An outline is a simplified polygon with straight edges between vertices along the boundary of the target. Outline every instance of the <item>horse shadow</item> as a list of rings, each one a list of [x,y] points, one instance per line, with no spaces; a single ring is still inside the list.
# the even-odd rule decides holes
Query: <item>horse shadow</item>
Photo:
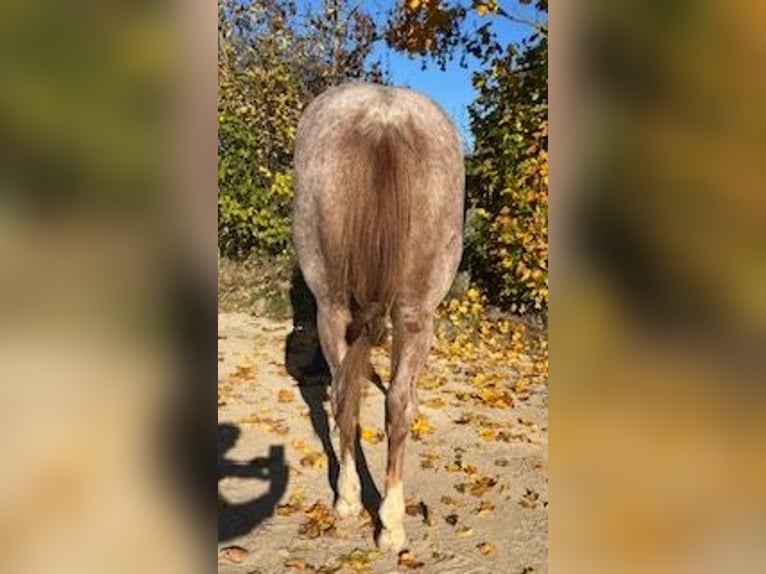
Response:
[[[229,424],[218,424],[218,481],[228,477],[265,480],[269,482],[269,489],[264,495],[245,502],[233,504],[229,502],[218,492],[218,542],[224,542],[249,533],[264,520],[274,515],[277,504],[286,491],[289,470],[285,458],[285,451],[283,445],[270,445],[268,457],[259,457],[249,461],[237,461],[226,458],[226,453],[234,447],[241,433],[239,427]]]
[[[328,482],[337,501],[337,483],[339,471],[339,461],[332,443],[330,425],[324,403],[329,400],[328,389],[331,379],[330,373],[322,352],[318,337],[316,319],[316,302],[297,265],[293,273],[289,295],[293,311],[293,331],[286,337],[285,348],[285,365],[289,374],[297,383],[300,394],[310,411],[310,418],[314,431],[320,440],[328,460]],[[377,517],[382,497],[371,475],[360,441],[356,440],[356,463],[362,490],[362,504],[372,517]],[[382,389],[382,384],[375,374],[374,384]]]

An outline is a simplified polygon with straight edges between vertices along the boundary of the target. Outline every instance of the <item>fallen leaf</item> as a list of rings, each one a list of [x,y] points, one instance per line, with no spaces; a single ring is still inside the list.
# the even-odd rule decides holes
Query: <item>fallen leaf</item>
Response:
[[[298,504],[287,503],[283,504],[277,505],[276,510],[276,514],[279,516],[290,516],[301,510],[302,506]]]
[[[281,435],[287,434],[289,432],[289,428],[283,419],[276,419],[268,417],[263,417],[253,414],[251,414],[237,421],[241,424],[251,426],[258,426],[264,430]]]
[[[249,553],[246,549],[240,546],[232,545],[233,546],[228,546],[222,549],[219,554],[220,558],[236,563],[240,563],[245,560]]]
[[[460,483],[454,486],[455,489],[462,494],[469,493],[474,496],[479,497],[483,496],[486,492],[494,487],[498,481],[498,479],[494,477],[484,476],[474,478],[472,482],[466,482]]]
[[[519,501],[520,505],[525,508],[532,509],[537,507],[537,502],[540,494],[530,489],[526,489],[526,493],[523,495]]]
[[[445,385],[447,381],[446,377],[440,376],[430,376],[426,375],[419,378],[417,385],[419,389],[420,388],[428,390],[432,390],[440,387]]]
[[[495,429],[481,429],[478,433],[481,438],[485,440],[492,440],[496,438],[497,434],[497,430]]]
[[[405,511],[407,515],[415,517],[416,516],[423,516],[423,522],[428,525],[433,525],[433,521],[430,515],[430,510],[422,500],[416,503],[411,502],[405,506]]]
[[[293,390],[285,388],[279,390],[277,394],[277,398],[278,402],[286,403],[291,402],[295,399],[295,394]]]
[[[491,502],[487,500],[482,500],[474,512],[480,516],[490,514],[495,510],[495,505]]]
[[[298,438],[291,440],[291,446],[297,450],[303,452],[306,448],[305,441],[302,439],[296,439]]]
[[[341,555],[338,559],[340,563],[349,567],[355,570],[366,570],[370,563],[381,556],[380,552],[376,550],[364,550],[357,547],[348,554]]]
[[[437,409],[438,408],[442,408],[446,405],[446,401],[441,397],[437,397],[423,402],[420,404],[425,407]]]
[[[253,375],[253,367],[252,363],[248,361],[244,361],[235,367],[235,371],[230,378],[237,380],[244,380],[251,379]]]
[[[458,521],[458,515],[453,513],[453,514],[448,515],[445,517],[445,521],[452,526],[454,526]]]
[[[411,436],[413,440],[421,440],[423,436],[434,433],[434,429],[426,417],[420,414],[416,419],[411,426]]]
[[[306,563],[304,559],[295,558],[291,558],[284,561],[283,565],[287,568],[294,568],[300,570],[305,570],[310,568],[313,569],[313,567]]]
[[[360,514],[359,518],[361,522],[361,526],[366,527],[370,527],[374,526],[373,521],[372,515],[365,509]]]
[[[300,526],[298,531],[300,535],[310,539],[314,539],[324,535],[329,535],[334,533],[335,529],[335,519],[329,508],[323,502],[317,501],[311,507],[304,511],[309,520]]]
[[[470,527],[466,525],[461,525],[457,528],[456,532],[459,537],[469,537],[473,535],[473,529]]]
[[[440,455],[431,453],[420,453],[421,460],[420,465],[422,469],[432,469],[437,468],[437,463],[440,458]]]
[[[300,462],[301,466],[308,467],[315,469],[320,470],[327,468],[328,460],[326,453],[315,451],[314,452],[310,452],[301,458]]]
[[[410,503],[412,504],[407,504],[405,507],[405,511],[407,515],[412,516],[418,516],[420,513],[420,503],[416,504],[417,503]]]
[[[408,550],[403,550],[405,551],[400,552],[398,558],[398,565],[405,567],[409,569],[415,569],[420,568],[424,566],[423,562],[418,560],[412,552]]]
[[[491,554],[495,552],[495,546],[490,543],[486,542],[482,542],[482,543],[477,544],[477,547],[482,554],[487,555]]]
[[[367,428],[363,428],[360,433],[361,438],[365,441],[374,444],[380,443],[385,437],[385,433],[381,430],[371,429]]]
[[[444,495],[440,498],[441,502],[448,506],[450,506],[454,507],[458,505],[458,502],[453,498],[449,496],[445,495]]]

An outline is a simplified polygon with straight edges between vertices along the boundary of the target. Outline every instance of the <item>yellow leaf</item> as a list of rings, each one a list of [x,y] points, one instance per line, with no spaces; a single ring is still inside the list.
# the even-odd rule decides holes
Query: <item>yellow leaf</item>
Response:
[[[372,444],[376,444],[381,442],[384,439],[385,435],[381,430],[370,429],[368,428],[362,428],[360,435],[363,440]]]
[[[296,558],[289,558],[284,563],[285,568],[294,568],[300,570],[313,569],[313,567],[307,564],[305,560]]]
[[[380,557],[381,553],[376,550],[363,550],[359,548],[356,548],[348,554],[341,555],[338,560],[356,571],[362,570],[366,571],[370,563]]]
[[[245,548],[235,545],[224,547],[220,552],[219,555],[222,558],[235,563],[239,563],[245,560],[249,553]]]
[[[454,507],[458,504],[456,500],[453,498],[449,496],[445,495],[443,495],[440,500],[444,504],[448,506]]]
[[[431,434],[435,431],[425,416],[421,415],[414,421],[411,427],[411,436],[413,440],[420,440],[424,435]]]
[[[491,501],[483,500],[476,509],[475,513],[480,516],[490,514],[495,510],[495,506]]]
[[[300,462],[301,466],[315,468],[313,469],[321,470],[327,467],[328,460],[326,454],[318,452],[310,452],[303,457]]]
[[[403,566],[409,569],[414,569],[421,568],[425,564],[421,561],[417,560],[416,556],[409,550],[405,550],[400,553],[398,559],[398,565]]]
[[[494,429],[481,429],[479,432],[480,437],[484,439],[485,440],[492,440],[496,437],[497,431]]]
[[[493,553],[495,550],[495,546],[490,543],[487,542],[484,542],[477,544],[477,547],[482,554],[487,555]]]

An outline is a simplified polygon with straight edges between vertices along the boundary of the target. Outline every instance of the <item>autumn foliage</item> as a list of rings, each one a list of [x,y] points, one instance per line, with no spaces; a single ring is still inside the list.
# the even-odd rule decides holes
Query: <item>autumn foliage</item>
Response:
[[[474,177],[474,185],[469,191],[469,199],[476,209],[468,252],[474,278],[494,301],[523,312],[526,308],[547,309],[548,299],[548,196],[547,37],[517,57],[511,46],[485,70],[473,78],[480,95],[470,109],[472,129],[475,136],[475,150],[469,168]]]
[[[347,7],[344,2],[327,0],[315,9],[301,12],[295,0],[218,0],[219,39],[218,74],[218,244],[221,255],[241,259],[252,253],[275,255],[285,252],[289,245],[290,213],[293,191],[291,170],[293,149],[299,115],[309,101],[329,86],[353,79],[380,80],[380,72],[374,63],[366,64],[374,34],[372,19],[363,12]]]
[[[459,55],[461,64],[472,58],[480,64],[472,79],[479,96],[470,107],[471,129],[474,139],[474,150],[466,165],[469,175],[468,202],[471,207],[470,230],[467,240],[466,259],[474,283],[496,304],[513,311],[548,310],[548,105],[547,74],[548,38],[547,19],[540,21],[519,16],[496,0],[473,0],[471,4],[436,0],[406,0],[389,21],[388,40],[394,48],[434,60],[443,67],[449,59]],[[521,45],[499,43],[494,27],[508,22],[529,28],[529,34]],[[547,14],[547,0],[538,0],[535,4],[536,13]],[[479,23],[471,30],[466,16],[472,11]],[[521,5],[531,5],[531,0],[519,0]]]
[[[373,59],[373,48],[385,40],[387,47],[421,59],[424,66],[434,63],[443,68],[452,59],[466,65],[472,61],[477,97],[469,108],[473,148],[467,159],[469,222],[464,259],[473,283],[492,304],[517,312],[548,310],[548,193],[547,0],[535,1],[535,14],[545,19],[525,19],[508,3],[491,0],[409,0],[389,3],[382,15],[365,13],[365,4],[326,0],[301,6],[294,0],[219,0],[218,118],[219,122],[218,211],[219,252],[225,257],[242,258],[254,253],[271,257],[289,251],[290,208],[293,190],[291,160],[297,122],[307,103],[327,87],[351,80],[386,81],[379,62]],[[496,28],[510,25],[521,26],[529,32],[522,43],[499,42]],[[531,0],[518,0],[513,7],[529,7]]]

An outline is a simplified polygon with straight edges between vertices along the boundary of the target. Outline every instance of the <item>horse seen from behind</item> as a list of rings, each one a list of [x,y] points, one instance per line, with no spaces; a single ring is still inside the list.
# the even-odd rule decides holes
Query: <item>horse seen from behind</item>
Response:
[[[335,508],[341,518],[361,512],[361,488],[355,460],[361,393],[370,372],[370,348],[384,341],[388,317],[392,326],[391,380],[386,393],[386,423],[388,456],[384,495],[379,511],[381,530],[377,543],[382,550],[398,551],[405,545],[403,474],[404,443],[411,423],[417,415],[416,379],[432,346],[434,312],[449,290],[461,259],[464,191],[463,151],[457,130],[442,109],[426,97],[408,89],[362,84],[349,84],[329,89],[310,103],[299,122],[294,160],[296,187],[293,209],[293,242],[302,274],[317,303],[317,329],[321,347],[332,377],[330,396],[334,417],[340,432],[340,467]]]

